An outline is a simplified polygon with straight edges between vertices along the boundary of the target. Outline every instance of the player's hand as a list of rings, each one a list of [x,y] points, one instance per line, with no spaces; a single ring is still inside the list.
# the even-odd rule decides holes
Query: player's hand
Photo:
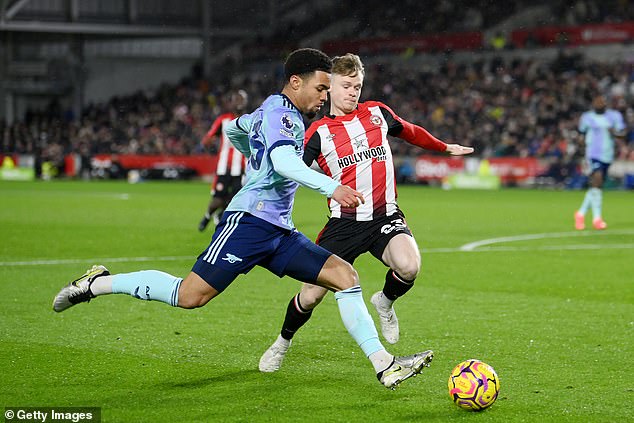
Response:
[[[453,155],[457,156],[458,155],[463,155],[470,154],[474,152],[474,148],[470,147],[463,146],[458,144],[447,144],[447,148],[446,151]]]
[[[345,185],[339,185],[335,190],[331,198],[338,202],[342,207],[347,208],[356,208],[361,204],[365,202],[363,195],[359,192]]]

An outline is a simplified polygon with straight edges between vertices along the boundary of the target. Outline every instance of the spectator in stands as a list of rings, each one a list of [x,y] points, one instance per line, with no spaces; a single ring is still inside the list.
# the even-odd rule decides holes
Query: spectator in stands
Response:
[[[590,106],[587,100],[596,89],[617,98],[617,108],[626,119],[628,142],[622,145],[617,155],[620,160],[634,156],[634,67],[630,62],[597,63],[577,54],[562,54],[553,62],[538,57],[505,61],[501,57],[458,64],[448,58],[440,70],[404,66],[402,62],[369,66],[374,77],[364,85],[364,95],[390,104],[399,104],[400,115],[407,120],[420,122],[439,138],[456,140],[475,148],[479,155],[486,157],[496,154],[516,154],[541,158],[548,154],[541,146],[549,140],[549,134],[557,133],[558,139],[563,139],[570,154],[580,154],[582,148],[576,135],[578,118]],[[80,151],[80,146],[86,144],[90,156],[98,153],[141,154],[202,154],[198,143],[220,111],[217,101],[227,90],[212,81],[203,94],[197,81],[185,81],[176,85],[158,87],[155,91],[138,92],[126,97],[113,98],[108,103],[88,105],[79,120],[68,122],[50,110],[39,112],[33,111],[23,120],[10,125],[0,123],[0,153],[34,154],[53,144],[59,144],[64,154]],[[269,82],[256,73],[235,76],[255,102],[261,102],[265,93],[274,89]],[[407,144],[395,139],[391,146],[395,156],[410,156],[416,152]],[[504,137],[515,138],[514,148],[501,149]],[[174,114],[180,105],[187,105],[186,113]]]
[[[508,48],[508,41],[506,36],[503,32],[499,31],[497,31],[491,39],[490,41],[490,45],[493,50],[500,51],[505,49]]]

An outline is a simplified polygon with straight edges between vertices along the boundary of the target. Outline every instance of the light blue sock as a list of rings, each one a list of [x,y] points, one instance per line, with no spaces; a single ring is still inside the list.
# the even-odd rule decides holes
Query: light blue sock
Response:
[[[129,273],[113,275],[112,284],[112,293],[124,293],[143,300],[155,300],[160,301],[175,307],[178,306],[178,292],[182,279],[171,275],[167,273],[155,270],[146,270]]]
[[[361,288],[359,285],[351,288],[335,293],[335,298],[337,302],[342,320],[347,330],[364,352],[367,357],[378,351],[384,350],[383,346],[380,342],[376,328],[372,319],[363,300]]]
[[[585,215],[592,202],[592,189],[594,188],[591,188],[586,191],[581,207],[579,208],[579,212],[583,215]]]
[[[602,209],[602,190],[599,188],[592,188],[588,191],[592,191],[591,204],[593,216],[593,220],[601,217]]]

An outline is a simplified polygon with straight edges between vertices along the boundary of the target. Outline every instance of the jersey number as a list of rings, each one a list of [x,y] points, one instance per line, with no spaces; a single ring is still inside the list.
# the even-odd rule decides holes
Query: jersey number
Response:
[[[253,126],[249,140],[252,153],[249,160],[251,167],[255,170],[259,170],[265,150],[265,146],[264,142],[260,138],[260,130],[262,125],[262,121],[260,117],[260,120],[256,121]]]

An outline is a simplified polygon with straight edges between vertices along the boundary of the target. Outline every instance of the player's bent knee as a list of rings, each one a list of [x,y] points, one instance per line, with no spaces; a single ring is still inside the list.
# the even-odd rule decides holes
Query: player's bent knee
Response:
[[[307,310],[311,310],[321,303],[321,302],[326,295],[328,291],[327,289],[317,286],[306,284],[302,289],[300,293],[299,300],[302,307]]]
[[[179,296],[178,305],[179,307],[187,309],[192,309],[201,307],[205,305],[210,301],[211,297],[203,295],[197,294],[199,295],[195,295],[189,294],[191,295],[186,295],[182,297]]]
[[[192,272],[182,281],[178,294],[178,306],[182,308],[189,309],[199,308],[205,305],[220,292],[203,280],[200,276],[193,272]]]
[[[420,267],[414,264],[409,264],[405,266],[394,269],[401,277],[407,281],[413,282],[417,277],[420,271]]]
[[[324,265],[317,279],[317,285],[335,291],[345,290],[353,287],[359,285],[359,278],[355,269],[347,262],[335,255],[331,255]]]
[[[359,277],[357,272],[352,265],[342,260],[342,264],[340,272],[342,285],[346,285],[344,289],[347,289],[359,285]]]

